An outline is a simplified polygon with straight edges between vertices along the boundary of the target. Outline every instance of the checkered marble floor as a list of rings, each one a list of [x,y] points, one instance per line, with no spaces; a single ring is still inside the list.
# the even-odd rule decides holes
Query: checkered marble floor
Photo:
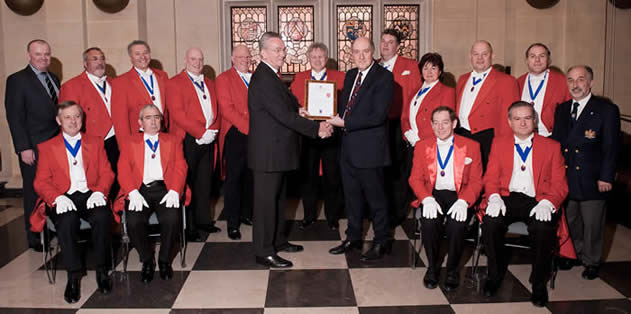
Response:
[[[280,254],[295,264],[290,270],[270,269],[254,263],[251,227],[241,226],[242,240],[234,242],[227,237],[225,220],[217,221],[222,233],[206,235],[206,242],[189,243],[183,267],[178,255],[174,262],[175,275],[171,281],[163,281],[158,276],[147,286],[140,282],[140,265],[136,251],[131,252],[127,274],[123,274],[120,262],[113,276],[115,281],[112,293],[106,296],[96,292],[95,274],[89,248],[86,255],[87,275],[82,279],[81,298],[77,304],[66,304],[63,299],[66,276],[60,261],[56,284],[49,284],[44,271],[41,253],[28,250],[23,242],[22,217],[0,223],[0,240],[4,262],[0,258],[0,313],[281,313],[525,313],[631,313],[631,230],[620,225],[608,225],[608,241],[607,262],[602,266],[601,277],[593,281],[582,280],[580,267],[558,273],[555,290],[550,290],[550,302],[546,308],[534,308],[530,302],[528,250],[512,249],[509,270],[497,295],[489,298],[480,295],[478,281],[472,276],[471,261],[473,245],[469,242],[464,253],[460,288],[454,292],[447,292],[440,288],[429,290],[423,287],[422,278],[425,272],[426,256],[421,250],[414,268],[410,266],[416,250],[413,245],[414,222],[410,219],[396,229],[393,252],[381,260],[369,263],[362,263],[357,252],[336,256],[328,254],[328,249],[340,243],[347,220],[340,221],[340,231],[331,231],[323,219],[304,231],[297,228],[303,212],[300,203],[294,200],[288,208],[288,231],[290,241],[304,246],[304,252]],[[372,231],[366,222],[366,239],[372,239]],[[214,207],[221,209],[223,205],[220,199]],[[0,204],[11,208],[11,202]],[[486,265],[482,256],[481,265]]]

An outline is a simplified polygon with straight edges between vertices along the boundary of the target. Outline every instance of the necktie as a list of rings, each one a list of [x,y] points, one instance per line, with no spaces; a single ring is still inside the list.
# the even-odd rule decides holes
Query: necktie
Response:
[[[578,118],[578,108],[579,104],[578,102],[574,102],[572,107],[570,123],[570,127],[572,128],[575,124]]]
[[[48,74],[43,72],[42,75],[44,75],[46,85],[49,92],[50,97],[52,102],[56,105],[57,103],[58,98],[53,85],[48,75],[46,75]]]
[[[357,96],[359,88],[360,88],[361,84],[362,76],[362,72],[359,72],[358,77],[355,84],[352,92],[351,97],[345,108],[344,117],[348,114],[350,114],[351,109]]]

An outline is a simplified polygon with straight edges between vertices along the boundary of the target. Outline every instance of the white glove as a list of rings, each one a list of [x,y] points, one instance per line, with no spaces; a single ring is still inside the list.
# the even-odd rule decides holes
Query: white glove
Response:
[[[173,190],[169,190],[165,195],[160,202],[160,204],[164,204],[166,201],[166,207],[169,208],[179,208],[179,194]]]
[[[74,203],[66,196],[62,194],[57,197],[54,202],[53,205],[55,205],[57,214],[62,214],[68,212],[66,211],[74,210],[76,211],[77,209]]]
[[[216,136],[218,132],[218,130],[206,130],[200,139],[197,139],[196,142],[198,145],[209,144],[213,142],[216,138]]]
[[[417,133],[412,130],[409,130],[405,132],[404,135],[411,146],[415,146],[415,143],[420,140]]]
[[[502,198],[496,193],[495,193],[490,196],[488,201],[488,205],[486,209],[486,215],[487,215],[491,217],[498,217],[500,213],[504,216],[506,212],[506,207]]]
[[[104,206],[107,204],[106,201],[105,197],[103,193],[96,191],[98,192],[93,192],[88,199],[86,205],[88,209],[92,209],[92,208],[100,206]]]
[[[137,189],[135,189],[128,193],[129,205],[129,210],[132,211],[142,211],[143,207],[149,207],[148,203],[146,201],[142,195],[141,195]]]
[[[431,197],[427,197],[422,201],[423,207],[423,217],[427,219],[433,219],[437,218],[437,213],[443,214],[442,210],[440,206],[433,197],[429,196]]]
[[[466,220],[467,214],[468,205],[467,202],[461,199],[458,199],[450,208],[447,213],[447,215],[451,215],[450,217],[455,220],[459,222],[462,222]]]
[[[534,214],[537,221],[551,221],[551,215],[555,210],[555,208],[553,204],[547,200],[546,199],[542,199],[530,212],[529,216],[532,217]]]

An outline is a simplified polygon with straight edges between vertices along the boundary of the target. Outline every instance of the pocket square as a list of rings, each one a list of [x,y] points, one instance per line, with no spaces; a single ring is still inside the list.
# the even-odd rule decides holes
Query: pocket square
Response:
[[[409,75],[410,73],[410,71],[408,70],[406,70],[402,72],[401,75]]]
[[[465,157],[465,165],[467,165],[472,163],[472,159],[469,157]]]

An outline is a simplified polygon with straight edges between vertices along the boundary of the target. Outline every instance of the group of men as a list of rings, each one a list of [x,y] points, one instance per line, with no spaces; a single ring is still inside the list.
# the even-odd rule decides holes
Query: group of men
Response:
[[[43,248],[34,230],[42,231],[43,223],[29,217],[50,217],[55,224],[69,274],[64,299],[71,304],[80,300],[81,259],[76,244],[81,219],[89,221],[97,255],[97,281],[99,292],[108,293],[112,286],[109,261],[112,223],[125,213],[131,242],[143,263],[141,278],[146,284],[152,281],[156,265],[153,249],[147,239],[147,222],[154,211],[160,223],[161,243],[157,263],[162,280],[174,276],[171,266],[186,204],[187,241],[202,241],[199,231],[219,232],[212,219],[209,200],[216,169],[224,179],[224,210],[230,239],[240,239],[240,223],[252,224],[256,262],[271,267],[292,267],[292,263],[276,253],[302,251],[304,247],[288,242],[284,229],[288,173],[301,168],[304,173],[302,195],[305,216],[299,227],[307,229],[317,220],[318,189],[322,175],[325,214],[329,228],[337,230],[342,207],[349,221],[345,240],[328,252],[336,255],[358,250],[364,263],[379,259],[391,251],[393,229],[408,216],[411,200],[418,211],[429,266],[423,282],[430,289],[437,287],[440,269],[439,243],[444,228],[449,242],[445,288],[450,291],[459,287],[459,265],[467,224],[479,208],[490,273],[483,290],[487,297],[499,289],[505,268],[501,252],[506,227],[517,219],[527,222],[535,256],[533,264],[533,304],[541,306],[547,302],[546,284],[553,255],[557,224],[565,211],[578,259],[585,265],[584,278],[597,278],[602,249],[605,201],[614,179],[619,131],[618,107],[590,93],[594,72],[587,66],[570,67],[567,78],[549,69],[551,52],[540,42],[525,50],[529,72],[516,80],[492,67],[493,47],[486,41],[475,41],[470,52],[472,71],[461,76],[445,103],[426,113],[430,120],[417,127],[415,117],[424,97],[431,100],[440,89],[427,84],[424,65],[397,54],[402,40],[395,30],[385,30],[381,36],[379,61],[374,59],[375,46],[371,39],[360,37],[351,44],[354,68],[345,73],[327,68],[328,47],[316,42],[306,51],[311,70],[296,74],[290,88],[280,77],[287,50],[280,34],[265,32],[259,40],[260,63],[252,74],[249,70],[252,60],[247,46],[233,47],[231,68],[212,81],[203,75],[204,57],[200,48],[187,49],[184,70],[169,79],[167,73],[149,66],[152,54],[147,42],[135,40],[127,48],[133,68],[114,79],[106,77],[104,52],[94,46],[83,53],[84,72],[61,85],[58,78],[49,71],[51,48],[44,40],[32,40],[27,47],[29,66],[7,78],[5,109],[23,177],[28,246],[40,252]],[[324,121],[310,120],[305,109],[305,80],[337,81],[338,114]],[[368,250],[363,250],[362,224],[365,212],[373,224],[374,238]],[[423,128],[430,136],[408,133]],[[38,195],[43,202],[32,216]],[[565,269],[576,263],[567,259]]]

